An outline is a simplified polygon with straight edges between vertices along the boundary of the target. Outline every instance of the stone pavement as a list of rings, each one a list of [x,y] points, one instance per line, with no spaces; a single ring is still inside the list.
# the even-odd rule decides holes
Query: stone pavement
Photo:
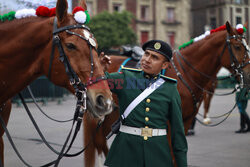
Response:
[[[189,136],[187,137],[189,149],[188,154],[188,162],[190,167],[250,167],[250,133],[242,134],[235,134],[234,131],[239,129],[239,115],[237,109],[235,109],[228,119],[221,124],[215,127],[204,127],[197,122],[195,130],[196,130],[195,136]],[[23,107],[17,107],[14,103],[8,126],[8,128],[20,153],[27,162],[33,166],[40,166],[57,158],[57,156],[46,147],[41,141],[26,113]],[[57,123],[47,119],[44,115],[43,116],[33,104],[29,103],[30,109],[46,139],[58,150],[61,148],[71,127],[71,123]],[[68,96],[59,106],[56,101],[50,102],[45,106],[42,106],[43,110],[49,115],[57,119],[63,120],[72,118],[75,107],[75,101],[72,96]],[[234,95],[223,97],[215,96],[211,102],[210,116],[216,116],[227,112],[234,106]],[[24,167],[25,165],[20,161],[10,145],[6,136],[4,136],[5,146],[5,167]],[[83,155],[79,155],[78,157],[72,158],[63,158],[58,167],[83,167]],[[72,152],[78,152],[82,147],[83,135],[80,130],[73,147]],[[102,164],[105,158],[101,157],[96,161]],[[230,90],[223,90],[221,89],[216,92],[230,92]],[[203,114],[203,109],[201,105],[200,113]],[[220,120],[212,120],[214,124]],[[108,140],[109,146],[113,139]],[[250,110],[248,106],[248,114]],[[202,117],[198,116],[199,120]]]

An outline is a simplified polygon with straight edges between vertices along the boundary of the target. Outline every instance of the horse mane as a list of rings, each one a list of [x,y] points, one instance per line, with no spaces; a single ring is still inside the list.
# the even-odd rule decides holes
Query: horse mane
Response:
[[[183,48],[180,48],[180,51],[185,52],[193,52],[194,49],[196,49],[196,51],[201,50],[199,49],[203,49],[204,46],[209,47],[208,42],[208,41],[212,40],[213,42],[210,43],[210,46],[218,45],[217,44],[222,41],[219,40],[214,40],[215,37],[220,36],[224,34],[226,30],[222,30],[211,34],[200,40],[191,44],[190,44],[187,46]],[[224,40],[224,38],[221,39]]]
[[[212,34],[226,30],[226,25],[223,25],[215,29],[209,30],[211,31],[206,31],[205,33],[200,35],[201,36],[196,37],[185,43],[180,46],[179,45],[179,50],[180,50],[189,46],[190,45],[194,44],[192,43],[198,43],[196,42],[202,41],[207,37],[212,35]],[[235,27],[238,27],[239,31],[243,31],[243,27],[244,29],[243,25],[239,24]]]
[[[4,25],[5,26],[6,24],[9,25],[8,23],[12,23],[12,22],[17,23],[17,24],[21,22],[16,20],[21,20],[22,25],[23,24],[27,24],[25,23],[34,21],[31,19],[40,18],[50,18],[56,16],[56,7],[52,8],[50,8],[43,6],[39,6],[36,10],[32,9],[23,9],[16,11],[18,12],[11,11],[8,13],[1,16],[0,14],[0,23],[1,27],[0,28],[7,28],[2,26]],[[84,8],[77,6],[79,7],[75,7],[72,13],[76,22],[81,24],[85,24],[89,23],[90,19],[90,15],[89,15],[87,10],[83,9]],[[16,26],[15,23],[14,26]]]
[[[2,31],[9,30],[11,26],[11,29],[19,28],[17,27],[24,24],[33,23],[37,21],[40,21],[45,19],[49,19],[46,17],[36,17],[32,16],[30,17],[19,19],[15,19],[10,21],[0,22],[0,34],[1,32]]]

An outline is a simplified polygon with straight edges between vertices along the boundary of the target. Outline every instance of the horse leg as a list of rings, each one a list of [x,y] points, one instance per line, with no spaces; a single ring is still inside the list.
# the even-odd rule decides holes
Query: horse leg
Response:
[[[1,108],[2,106],[2,111],[0,113],[1,117],[4,121],[6,126],[7,126],[11,110],[11,100],[8,100],[5,104],[5,106],[2,105]],[[1,125],[0,132],[0,155],[1,161],[0,161],[4,166],[4,145],[3,138],[4,130]]]
[[[117,120],[118,120],[119,116],[119,112],[120,111],[116,110],[114,111],[110,114],[106,116],[102,126],[103,127],[102,131],[103,129],[102,143],[98,143],[103,145],[100,146],[102,146],[102,150],[105,156],[105,158],[108,154],[109,149],[108,148],[106,140],[106,136],[108,135],[111,130],[111,127],[113,123]]]
[[[96,148],[99,155],[101,155],[103,153],[106,158],[107,155],[109,150],[107,145],[106,136],[104,133],[103,129],[105,128],[102,126],[101,125],[100,129],[96,135],[94,142],[95,142],[95,148]]]
[[[204,91],[203,96],[204,110],[203,123],[204,121],[207,117],[207,112],[208,112],[207,108],[208,104],[207,106],[208,101],[207,103],[208,98],[207,97],[207,93],[205,92]]]
[[[103,159],[102,161],[103,154],[101,153],[104,153],[104,157],[106,157],[108,152],[108,149],[106,140],[105,136],[103,132],[103,126],[101,126],[97,132],[96,132],[94,140],[94,149],[96,149],[98,154],[98,166],[102,167],[103,165]]]
[[[84,117],[84,142],[85,146],[90,142],[92,142],[88,147],[85,152],[84,158],[86,167],[94,167],[95,165],[95,152],[97,149],[98,155],[101,155],[103,153],[106,158],[107,155],[109,150],[107,145],[106,136],[109,133],[112,123],[110,123],[110,119],[113,120],[113,117],[107,116],[106,116],[104,121],[101,127],[96,132],[97,123],[99,123],[90,116],[88,115]],[[94,139],[93,137],[94,135]],[[92,141],[93,139],[93,143]]]
[[[93,141],[93,136],[95,132],[95,128],[97,124],[93,121],[93,118],[86,113],[84,117],[83,126],[84,124],[84,146],[88,146],[84,153],[84,161],[85,167],[94,167],[95,165],[95,145]]]
[[[171,130],[169,121],[167,121],[167,128],[168,126],[167,130],[168,134],[167,132],[167,138],[169,145],[170,150],[173,161],[173,163],[174,167],[177,167],[177,163],[176,163],[173,150],[172,146],[171,135]]]
[[[210,95],[211,96],[210,94],[204,92],[204,97],[203,95],[204,99],[204,102],[203,100],[204,104],[204,112],[203,123],[206,124],[210,124],[211,122],[210,118],[208,118],[208,112],[210,104],[210,99],[211,99]]]
[[[212,123],[211,122],[211,120],[208,116],[209,108],[210,108],[211,100],[213,96],[213,94],[209,94],[207,92],[204,96],[204,118],[203,123],[208,124]]]
[[[183,122],[184,126],[184,131],[186,135],[188,134],[188,130],[191,128],[193,121],[194,118],[195,120],[195,116],[193,117],[192,117],[188,119]]]
[[[101,127],[95,137],[94,144],[95,150],[96,148],[100,159],[101,154],[102,156],[103,154],[105,158],[107,157],[109,149],[107,143],[106,137],[111,130],[111,125],[117,120],[119,116],[119,112],[117,111],[113,111],[111,114],[106,116],[104,122],[103,122]],[[99,163],[100,161],[101,166],[103,166],[103,163],[102,165],[100,160]]]

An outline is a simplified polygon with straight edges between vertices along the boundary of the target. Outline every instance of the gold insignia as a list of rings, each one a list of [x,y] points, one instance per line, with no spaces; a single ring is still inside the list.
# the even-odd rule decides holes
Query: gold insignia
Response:
[[[161,48],[161,44],[158,42],[154,44],[154,48],[157,50],[159,50]]]

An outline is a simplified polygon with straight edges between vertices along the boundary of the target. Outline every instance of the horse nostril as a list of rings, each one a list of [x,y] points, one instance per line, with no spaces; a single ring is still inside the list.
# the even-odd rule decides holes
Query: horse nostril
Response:
[[[96,99],[96,102],[97,106],[101,107],[105,107],[104,96],[102,95],[98,95]]]

